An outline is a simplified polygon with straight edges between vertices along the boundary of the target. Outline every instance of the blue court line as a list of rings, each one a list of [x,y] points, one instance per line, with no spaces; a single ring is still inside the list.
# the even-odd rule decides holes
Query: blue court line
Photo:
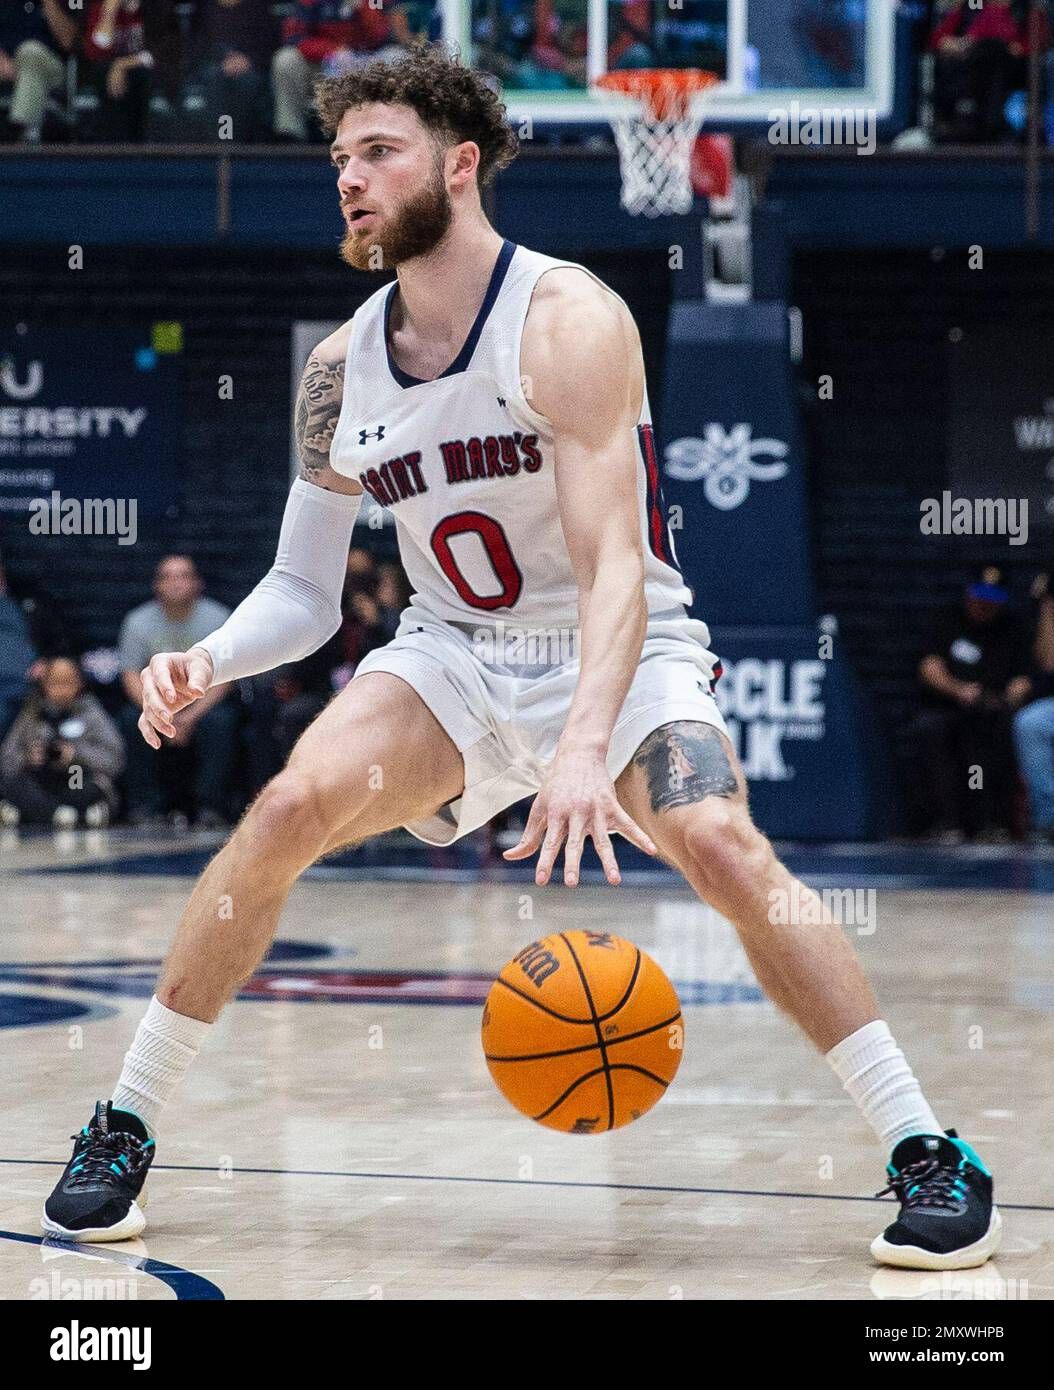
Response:
[[[226,1301],[224,1293],[216,1284],[195,1272],[148,1257],[138,1256],[115,1249],[111,1246],[62,1242],[50,1237],[0,1230],[0,1239],[46,1247],[57,1250],[68,1250],[74,1254],[92,1253],[104,1257],[107,1262],[127,1267],[159,1280],[175,1292],[177,1301]]]
[[[140,969],[159,967],[164,963],[164,956],[130,958],[99,958],[71,960],[63,958],[40,961],[0,961],[0,970],[61,970],[90,969],[107,970],[133,967]],[[261,964],[286,968],[291,962],[300,961],[307,962],[323,956],[338,961],[359,955],[357,949],[349,946],[339,948],[323,943],[302,942],[276,937],[272,942]]]
[[[520,1179],[435,1174],[389,1173],[346,1170],[316,1170],[257,1168],[232,1168],[231,1173],[250,1175],[333,1177],[372,1180],[466,1183],[606,1191],[646,1192],[695,1195],[734,1196],[803,1200],[820,1200],[873,1203],[887,1200],[873,1196],[738,1189],[562,1180]],[[216,1174],[216,1165],[164,1165],[154,1162],[150,1171],[193,1172]],[[1001,1210],[1054,1213],[1054,1206],[1000,1202],[996,1203]],[[0,1157],[0,1164],[64,1167],[62,1160],[37,1160]],[[886,1205],[893,1205],[892,1197]]]

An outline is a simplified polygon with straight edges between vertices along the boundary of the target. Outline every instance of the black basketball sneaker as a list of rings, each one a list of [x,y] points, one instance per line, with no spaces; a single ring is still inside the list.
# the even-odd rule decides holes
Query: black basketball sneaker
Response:
[[[899,1218],[871,1243],[871,1253],[884,1264],[913,1269],[950,1270],[980,1266],[999,1249],[1002,1221],[994,1202],[992,1177],[975,1151],[951,1129],[944,1135],[912,1135],[898,1143],[886,1168],[891,1182],[877,1197],[893,1191],[901,1203]]]
[[[113,1109],[111,1101],[97,1103],[92,1120],[76,1136],[73,1154],[61,1178],[45,1204],[41,1226],[52,1238],[89,1242],[121,1241],[138,1235],[147,1224],[141,1208],[145,1203],[144,1184],[156,1147],[139,1118],[132,1113]]]

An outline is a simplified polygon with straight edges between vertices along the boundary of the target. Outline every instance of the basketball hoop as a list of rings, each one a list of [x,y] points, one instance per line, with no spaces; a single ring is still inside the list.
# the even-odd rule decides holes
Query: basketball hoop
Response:
[[[628,98],[624,111],[616,111],[609,116],[619,150],[622,179],[622,205],[629,213],[651,216],[689,212],[692,206],[691,155],[704,115],[692,98],[719,82],[718,75],[697,69],[648,69],[615,70],[598,77],[595,86]]]

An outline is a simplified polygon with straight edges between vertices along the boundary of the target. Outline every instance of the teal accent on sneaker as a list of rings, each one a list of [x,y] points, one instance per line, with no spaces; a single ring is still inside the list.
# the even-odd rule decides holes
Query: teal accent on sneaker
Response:
[[[907,1137],[914,1138],[937,1138],[944,1139],[956,1146],[966,1160],[987,1176],[992,1177],[991,1173],[971,1145],[961,1139],[953,1132],[946,1134],[932,1135],[921,1133]],[[897,1169],[891,1163],[887,1163],[886,1168],[887,1173],[891,1178],[898,1175]]]
[[[91,1122],[77,1134],[70,1162],[46,1203],[41,1225],[49,1235],[67,1240],[120,1240],[139,1233],[144,1221],[135,1201],[140,1198],[148,1170],[155,1153],[154,1141],[147,1136],[139,1117],[130,1112],[114,1111],[111,1103],[98,1102]]]
[[[950,1142],[954,1144],[965,1157],[963,1158],[987,1176],[992,1177],[990,1172],[974,1149],[962,1139],[950,1135]]]
[[[979,1266],[998,1249],[1001,1225],[993,1200],[993,1181],[974,1150],[951,1129],[943,1133],[916,1133],[900,1141],[891,1156],[886,1172],[896,1170],[888,1185],[877,1197],[893,1191],[901,1205],[897,1219],[872,1243],[872,1252],[882,1263],[913,1269],[958,1269]]]

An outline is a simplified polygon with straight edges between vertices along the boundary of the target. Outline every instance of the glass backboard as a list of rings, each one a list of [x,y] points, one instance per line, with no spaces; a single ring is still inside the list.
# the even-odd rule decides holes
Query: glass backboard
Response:
[[[792,102],[822,110],[865,109],[881,119],[893,104],[894,0],[438,0],[443,36],[479,67],[501,79],[506,103],[514,120],[563,121],[602,121],[621,98],[593,93],[591,83],[606,70],[630,67],[699,67],[718,74],[722,82],[702,99],[711,123],[724,126],[772,120],[774,110]]]

